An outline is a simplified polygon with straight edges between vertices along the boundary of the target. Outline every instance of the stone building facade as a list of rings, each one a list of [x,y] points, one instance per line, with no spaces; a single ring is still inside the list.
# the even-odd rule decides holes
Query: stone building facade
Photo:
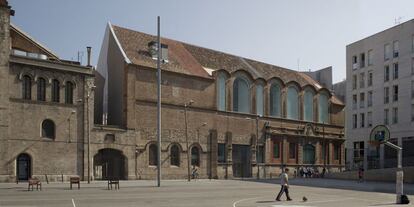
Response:
[[[94,84],[93,71],[91,67],[84,67],[69,61],[63,60],[15,26],[10,24],[10,15],[14,13],[6,0],[1,0],[0,5],[0,110],[0,181],[26,180],[30,177],[40,177],[45,180],[47,175],[49,181],[65,179],[69,176],[78,175],[83,175],[84,166],[84,143],[88,121],[86,108],[90,107],[89,116],[93,116],[93,92],[87,97],[88,86]]]
[[[200,176],[205,178],[266,177],[279,173],[282,165],[297,170],[301,165],[321,169],[325,167],[333,171],[341,170],[344,165],[344,151],[343,104],[325,88],[308,76],[291,70],[220,52],[168,39],[162,38],[161,46],[163,55],[162,74],[162,143],[161,147],[162,177],[170,179],[179,178],[183,179],[187,177],[188,161],[199,169]],[[93,164],[95,179],[117,175],[126,179],[154,179],[156,175],[156,126],[157,108],[156,59],[153,48],[156,38],[154,36],[108,24],[99,57],[97,69],[106,80],[96,87],[98,92],[103,95],[103,114],[107,114],[107,126],[95,126],[92,132],[94,145],[90,147],[97,161]],[[117,163],[120,159],[122,164]]]

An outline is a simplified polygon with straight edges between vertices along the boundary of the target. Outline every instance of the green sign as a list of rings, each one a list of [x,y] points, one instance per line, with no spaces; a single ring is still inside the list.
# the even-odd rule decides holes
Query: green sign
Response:
[[[390,136],[390,133],[388,127],[384,125],[377,125],[371,130],[370,137],[370,141],[375,141],[383,143],[389,140]]]

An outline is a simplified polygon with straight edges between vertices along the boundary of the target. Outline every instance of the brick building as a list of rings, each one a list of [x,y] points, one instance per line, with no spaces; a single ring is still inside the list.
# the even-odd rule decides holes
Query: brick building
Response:
[[[30,177],[53,180],[67,180],[69,176],[79,175],[83,178],[102,179],[117,177],[121,179],[154,179],[156,175],[157,156],[156,151],[156,63],[152,47],[156,44],[154,36],[111,25],[107,26],[99,58],[97,72],[91,67],[85,67],[75,62],[63,60],[20,29],[10,24],[10,14],[14,13],[5,0],[0,1],[0,181],[26,180]],[[265,177],[279,172],[282,165],[292,168],[301,166],[326,167],[331,170],[340,170],[344,165],[343,104],[325,88],[308,76],[291,70],[232,55],[163,38],[162,91],[162,166],[163,178],[187,178],[187,161],[198,168],[202,178]]]
[[[63,60],[48,49],[15,26],[10,24],[10,17],[14,12],[5,0],[0,0],[0,7],[0,138],[0,181],[26,180],[32,176],[44,178],[48,175],[49,180],[66,179],[71,175],[83,175],[84,142],[87,121],[86,102],[93,103],[93,93],[87,98],[88,85],[93,85],[93,71],[91,67],[84,67],[72,62]],[[89,116],[93,116],[93,105],[89,104],[91,108]]]
[[[294,168],[301,166],[311,166],[321,168],[326,165],[329,170],[340,170],[344,165],[344,144],[343,111],[344,105],[325,88],[305,74],[276,66],[168,39],[162,38],[162,137],[161,155],[163,178],[187,178],[187,159],[191,159],[191,165],[197,165],[202,177],[218,178],[268,176],[279,172],[282,165]],[[108,24],[100,54],[97,69],[105,79],[97,88],[103,102],[103,114],[107,114],[107,126],[96,126],[93,130],[93,142],[101,144],[92,145],[92,152],[97,160],[94,164],[94,178],[103,178],[112,174],[120,174],[123,178],[136,179],[152,179],[156,177],[156,113],[157,95],[156,72],[156,55],[153,48],[157,45],[155,36]],[[186,127],[189,141],[186,142]],[[112,164],[122,160],[122,164]]]

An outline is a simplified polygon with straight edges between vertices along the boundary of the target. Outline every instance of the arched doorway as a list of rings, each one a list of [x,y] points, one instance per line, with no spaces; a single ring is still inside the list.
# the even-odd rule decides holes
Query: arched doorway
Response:
[[[311,144],[307,144],[303,146],[303,164],[315,164],[315,147]]]
[[[20,180],[28,180],[31,176],[31,158],[28,154],[24,153],[18,155],[17,160],[17,179]]]
[[[106,148],[98,151],[98,152],[94,157],[94,175],[95,179],[100,179],[104,180],[111,179],[117,179],[126,180],[128,176],[127,174],[128,170],[127,159],[120,150]]]

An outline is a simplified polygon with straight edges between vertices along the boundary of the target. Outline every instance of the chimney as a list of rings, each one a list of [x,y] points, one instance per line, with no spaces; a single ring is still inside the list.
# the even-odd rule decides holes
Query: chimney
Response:
[[[8,1],[6,0],[0,0],[0,7],[4,7],[8,9],[9,10],[9,14],[10,16],[14,16],[15,12],[15,11],[10,8],[12,7],[8,5]]]
[[[87,67],[91,67],[90,61],[91,59],[91,48],[89,45],[87,48]]]

